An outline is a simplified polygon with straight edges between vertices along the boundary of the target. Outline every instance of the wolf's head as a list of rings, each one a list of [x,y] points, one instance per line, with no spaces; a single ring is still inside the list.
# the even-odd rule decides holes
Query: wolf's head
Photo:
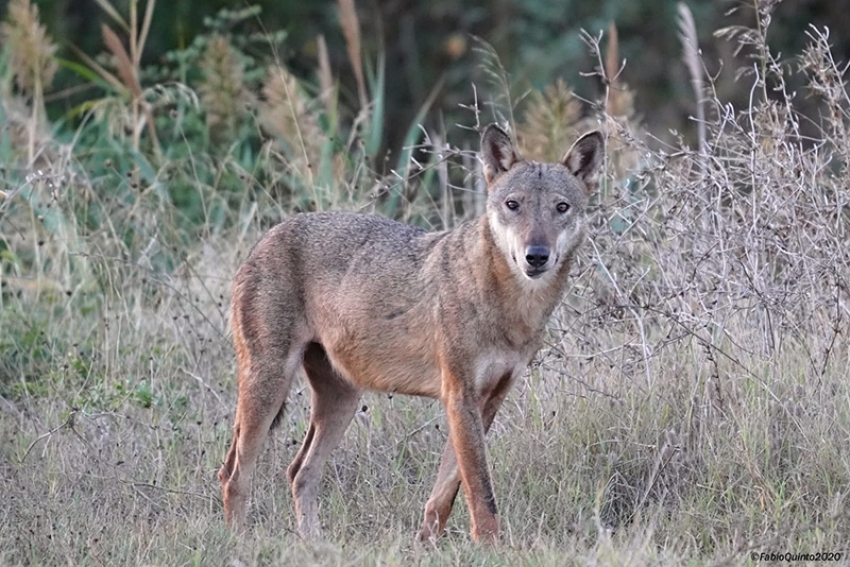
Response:
[[[487,213],[491,230],[499,247],[514,271],[524,282],[547,282],[577,246],[582,238],[584,214],[588,198],[595,189],[598,170],[602,160],[604,141],[600,132],[591,132],[578,139],[559,163],[542,163],[523,160],[515,150],[509,135],[492,123],[483,132],[481,138],[481,153],[488,190]]]

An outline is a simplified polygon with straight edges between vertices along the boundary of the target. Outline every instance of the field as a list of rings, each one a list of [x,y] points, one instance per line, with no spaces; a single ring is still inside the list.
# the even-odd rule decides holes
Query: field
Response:
[[[302,81],[280,65],[261,66],[244,58],[237,38],[211,33],[177,55],[198,77],[186,83],[139,66],[140,36],[130,37],[130,52],[107,40],[115,67],[90,66],[77,71],[108,93],[80,107],[73,120],[48,122],[43,91],[51,76],[50,40],[23,0],[14,0],[3,29],[7,41],[25,56],[0,59],[0,193],[0,491],[0,565],[770,565],[778,554],[809,554],[793,564],[848,563],[850,535],[850,383],[847,379],[850,282],[850,105],[842,63],[832,58],[827,31],[810,28],[807,51],[781,62],[764,44],[768,8],[755,28],[725,31],[757,58],[742,64],[753,93],[748,108],[735,108],[719,99],[691,51],[688,57],[703,99],[697,143],[642,128],[627,86],[616,81],[616,59],[594,35],[584,39],[609,89],[595,105],[577,101],[562,81],[518,99],[494,52],[481,45],[482,66],[492,80],[469,93],[468,122],[436,131],[410,124],[404,147],[393,156],[384,152],[380,56],[362,65],[362,107],[344,105],[328,65],[320,65],[317,84]],[[324,539],[310,544],[298,538],[284,472],[306,430],[310,392],[299,378],[280,426],[259,462],[248,532],[239,538],[225,530],[217,474],[230,439],[235,399],[235,361],[228,325],[230,279],[263,231],[295,211],[333,209],[371,212],[436,229],[451,227],[483,210],[480,173],[469,131],[496,119],[508,123],[528,157],[556,159],[580,132],[600,127],[608,138],[607,174],[591,210],[592,227],[562,305],[551,322],[545,346],[508,398],[488,437],[490,464],[502,522],[502,545],[493,550],[472,544],[462,498],[437,549],[418,549],[412,545],[448,430],[438,401],[369,394],[324,474],[321,505]],[[801,95],[818,101],[820,115],[805,117],[794,110]],[[348,16],[349,36],[356,33],[356,17]]]

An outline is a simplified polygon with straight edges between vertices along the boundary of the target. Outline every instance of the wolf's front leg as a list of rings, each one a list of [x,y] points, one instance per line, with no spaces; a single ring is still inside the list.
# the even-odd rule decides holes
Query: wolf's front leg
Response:
[[[496,543],[498,539],[499,527],[496,504],[486,458],[484,429],[479,397],[471,375],[465,381],[463,375],[452,372],[444,374],[443,403],[446,409],[450,432],[450,440],[454,452],[471,515],[471,531],[473,540],[479,542]],[[449,496],[451,486],[444,486],[445,496]],[[445,514],[452,508],[450,502],[446,502],[448,509]],[[450,478],[444,478],[447,483],[451,482]],[[452,464],[447,461],[447,468]]]
[[[425,508],[424,518],[418,536],[420,542],[427,542],[436,543],[436,540],[443,532],[461,483],[461,477],[451,439],[446,444],[441,460],[435,484]],[[483,429],[485,436],[488,431],[513,382],[513,374],[507,373],[499,380],[491,391],[480,399]]]

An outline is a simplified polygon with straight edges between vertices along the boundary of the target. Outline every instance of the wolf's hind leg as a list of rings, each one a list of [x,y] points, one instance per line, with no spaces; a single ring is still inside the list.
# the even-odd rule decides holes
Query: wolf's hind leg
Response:
[[[218,474],[222,487],[226,521],[230,527],[240,530],[244,528],[247,514],[247,501],[251,494],[252,479],[257,459],[273,422],[285,402],[294,373],[294,366],[281,364],[285,358],[265,358],[260,359],[242,356],[239,361],[239,390],[233,439],[224,464]]]
[[[318,489],[325,461],[337,446],[356,411],[360,397],[360,391],[342,378],[332,366],[323,347],[315,342],[306,348],[303,365],[312,390],[310,423],[303,444],[287,471],[292,490],[300,532],[304,538],[317,538],[320,531],[318,512]]]

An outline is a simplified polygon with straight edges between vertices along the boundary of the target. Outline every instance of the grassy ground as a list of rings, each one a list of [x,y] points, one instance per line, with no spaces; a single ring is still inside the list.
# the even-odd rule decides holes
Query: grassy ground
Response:
[[[338,208],[373,212],[429,227],[451,226],[481,210],[477,165],[459,130],[438,133],[409,127],[410,146],[385,160],[381,148],[381,65],[368,66],[367,107],[346,111],[323,67],[319,78],[332,92],[310,90],[279,65],[265,69],[242,58],[236,37],[212,36],[177,55],[204,78],[188,87],[135,69],[145,86],[142,97],[133,97],[128,72],[89,71],[115,90],[83,107],[66,123],[46,123],[41,89],[49,83],[49,65],[0,58],[0,100],[7,126],[0,135],[0,441],[0,564],[310,565],[750,565],[771,563],[770,553],[839,553],[846,564],[850,534],[847,501],[850,482],[850,384],[847,380],[850,258],[846,242],[850,179],[850,100],[824,34],[812,29],[810,47],[797,61],[809,94],[823,104],[818,121],[799,116],[785,80],[789,71],[769,54],[762,29],[732,35],[759,54],[749,109],[725,106],[704,82],[706,125],[697,151],[678,140],[664,146],[636,120],[629,89],[615,83],[593,38],[586,38],[612,88],[594,111],[583,110],[562,82],[531,96],[515,110],[507,78],[493,54],[484,50],[485,67],[494,78],[496,117],[509,117],[527,155],[556,158],[581,129],[602,128],[608,137],[606,176],[591,212],[593,226],[563,304],[551,322],[545,346],[506,402],[489,435],[489,456],[503,527],[502,546],[490,550],[470,543],[465,503],[459,501],[445,537],[434,551],[411,546],[446,437],[445,418],[438,402],[370,394],[325,471],[321,503],[325,537],[321,543],[303,543],[297,535],[284,471],[305,431],[309,401],[302,381],[292,393],[283,423],[259,461],[248,534],[237,538],[225,530],[216,473],[229,443],[235,402],[234,357],[227,324],[230,279],[255,240],[273,223],[297,210]],[[7,24],[31,32],[8,35],[10,42],[47,41],[20,10]],[[485,112],[471,103],[470,127],[487,120]]]
[[[81,320],[65,314],[74,297],[60,301],[44,325],[49,378],[38,381],[46,390],[23,394],[14,402],[4,398],[0,422],[3,492],[8,495],[0,530],[4,562],[43,564],[385,564],[578,565],[591,564],[668,565],[713,563],[747,564],[750,552],[841,552],[846,549],[847,436],[850,425],[850,388],[839,365],[816,378],[793,348],[759,364],[753,376],[722,366],[722,396],[716,394],[690,348],[671,349],[650,364],[650,383],[641,371],[628,376],[598,356],[592,361],[570,354],[581,350],[568,338],[552,345],[509,398],[489,437],[491,464],[503,520],[504,548],[494,551],[475,547],[467,536],[468,518],[461,503],[438,550],[420,554],[410,547],[445,438],[445,421],[436,401],[370,395],[326,470],[321,506],[327,542],[309,546],[298,539],[283,471],[305,430],[308,401],[300,388],[294,393],[284,423],[262,458],[257,474],[251,530],[241,541],[225,532],[215,474],[229,440],[234,401],[233,358],[221,315],[204,324],[202,314],[217,313],[215,301],[172,291],[154,305],[115,305],[105,314]],[[226,260],[210,259],[209,269],[231,274],[233,254]]]

